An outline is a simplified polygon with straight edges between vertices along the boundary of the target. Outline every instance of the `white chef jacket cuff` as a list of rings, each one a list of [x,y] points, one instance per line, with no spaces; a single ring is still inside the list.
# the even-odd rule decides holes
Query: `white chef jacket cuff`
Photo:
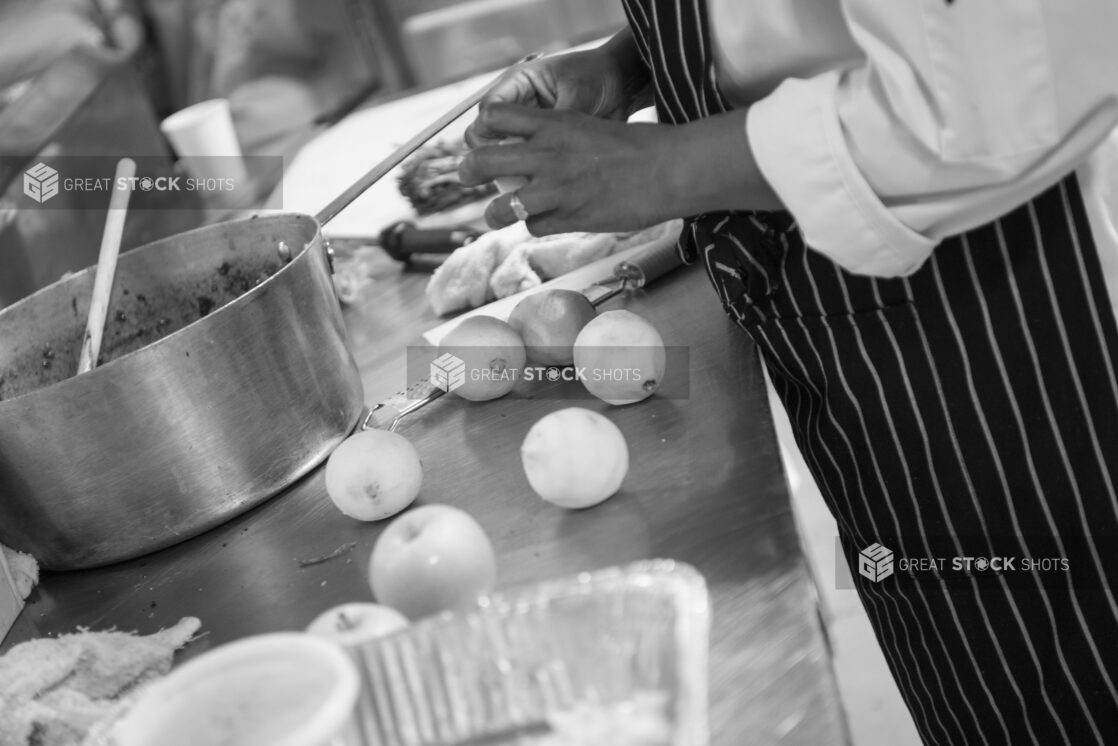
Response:
[[[881,276],[905,276],[917,270],[938,243],[908,228],[882,203],[855,164],[846,145],[834,100],[839,73],[834,71],[807,80],[791,79],[784,82],[770,95],[752,106],[747,116],[746,133],[761,172],[794,217],[807,244],[853,273]]]

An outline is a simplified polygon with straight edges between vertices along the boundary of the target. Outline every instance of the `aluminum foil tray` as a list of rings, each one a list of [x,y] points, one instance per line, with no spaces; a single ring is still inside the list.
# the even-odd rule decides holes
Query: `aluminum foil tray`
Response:
[[[710,610],[705,581],[690,565],[657,559],[538,584],[480,599],[477,609],[434,617],[354,651],[365,685],[357,716],[367,746],[444,746],[475,743],[530,746],[699,746],[707,743],[707,660]]]

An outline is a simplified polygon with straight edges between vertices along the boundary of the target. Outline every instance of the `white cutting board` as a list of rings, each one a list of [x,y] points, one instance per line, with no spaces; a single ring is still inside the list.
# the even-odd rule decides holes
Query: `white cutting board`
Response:
[[[503,71],[496,71],[358,110],[323,132],[306,144],[285,168],[278,210],[314,215],[427,124],[436,120],[453,106],[479,90]],[[378,236],[382,229],[400,220],[409,220],[431,228],[483,223],[482,216],[488,199],[455,210],[419,218],[406,198],[399,193],[397,183],[398,167],[370,188],[324,227],[327,237],[366,239]],[[476,109],[472,109],[434,138],[432,142],[460,140],[466,128],[476,115]],[[647,109],[633,115],[633,121],[655,121],[655,111]],[[571,51],[596,46],[601,40],[574,47]]]
[[[551,289],[566,289],[580,291],[612,277],[616,266],[648,248],[675,244],[678,239],[678,232],[673,231],[657,239],[633,246],[585,265],[535,287],[492,302],[461,314],[425,332],[423,337],[430,345],[438,345],[447,332],[470,316],[485,315],[506,320],[520,300],[532,294]]]
[[[422,128],[489,81],[490,74],[374,106],[353,113],[306,144],[285,169],[282,186],[282,210],[314,215]],[[363,239],[378,236],[383,228],[400,220],[416,221],[416,213],[397,187],[398,167],[369,189],[325,226],[324,233],[330,237]],[[477,113],[472,110],[452,124],[431,142],[458,140]],[[449,225],[472,222],[464,216],[443,215]],[[469,217],[477,217],[486,205],[475,205]],[[436,227],[436,222],[424,220],[425,227]]]
[[[442,324],[424,333],[424,338],[430,345],[438,345],[447,332],[469,317],[477,315],[484,315],[506,320],[520,300],[527,296],[544,290],[559,289],[581,290],[609,278],[612,274],[615,266],[643,249],[646,245],[638,245],[590,263],[535,287],[492,302],[465,312]]]

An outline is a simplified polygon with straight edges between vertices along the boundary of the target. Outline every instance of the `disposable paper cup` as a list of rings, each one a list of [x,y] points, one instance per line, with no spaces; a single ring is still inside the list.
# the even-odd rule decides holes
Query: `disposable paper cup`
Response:
[[[240,145],[234,127],[229,102],[225,99],[213,99],[195,104],[168,116],[161,124],[161,128],[189,173],[197,179],[221,179],[232,178],[238,181],[238,186],[247,182]]]
[[[351,719],[360,686],[356,666],[335,643],[302,633],[277,633],[252,637],[219,647],[188,662],[140,692],[124,716],[111,727],[108,742],[118,746],[292,746],[359,746]]]

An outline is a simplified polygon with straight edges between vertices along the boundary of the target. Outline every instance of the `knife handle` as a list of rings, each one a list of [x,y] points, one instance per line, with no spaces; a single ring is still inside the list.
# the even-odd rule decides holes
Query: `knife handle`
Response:
[[[392,258],[398,261],[406,262],[415,254],[447,254],[477,238],[481,232],[466,227],[445,229],[422,229],[407,221],[400,221],[381,231],[380,244]]]
[[[639,288],[647,285],[681,266],[683,262],[677,250],[676,241],[666,243],[662,242],[638,252],[627,260],[619,263],[615,269],[615,276],[626,281],[630,286]]]

